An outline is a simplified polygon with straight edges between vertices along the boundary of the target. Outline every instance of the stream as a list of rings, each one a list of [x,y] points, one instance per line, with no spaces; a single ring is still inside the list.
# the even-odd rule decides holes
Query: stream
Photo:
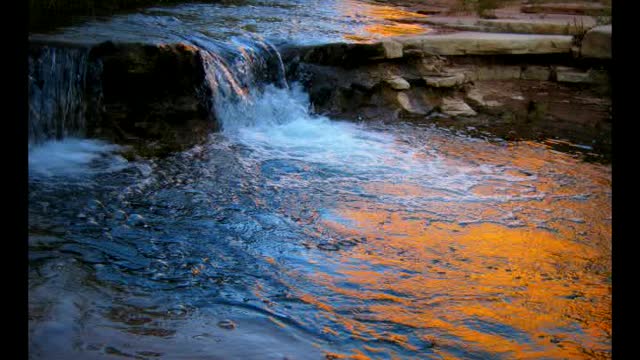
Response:
[[[603,359],[611,357],[611,165],[583,162],[578,156],[553,150],[541,142],[478,138],[427,124],[383,121],[350,122],[315,114],[301,85],[285,78],[277,46],[284,42],[323,42],[340,37],[361,38],[381,33],[370,29],[391,26],[390,9],[362,2],[242,1],[148,9],[140,13],[81,25],[42,37],[86,39],[143,37],[175,38],[198,47],[208,61],[207,81],[212,90],[214,110],[223,130],[211,134],[207,143],[164,158],[126,160],[121,146],[83,137],[82,102],[73,79],[82,79],[84,53],[53,53],[32,74],[58,79],[57,87],[30,91],[29,210],[29,349],[31,359],[538,359],[578,358]],[[180,23],[161,33],[144,24]],[[299,24],[312,16],[311,26]],[[231,33],[242,26],[250,32]]]

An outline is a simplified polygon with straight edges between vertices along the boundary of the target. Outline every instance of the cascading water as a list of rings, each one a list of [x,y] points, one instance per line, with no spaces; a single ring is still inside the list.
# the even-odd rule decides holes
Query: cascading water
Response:
[[[254,97],[263,91],[267,85],[283,88],[288,88],[284,66],[281,56],[275,47],[260,37],[246,38],[233,38],[231,42],[223,42],[211,40],[204,37],[191,35],[186,40],[199,48],[203,59],[206,74],[205,79],[213,95],[212,101],[213,105],[212,110],[223,129],[227,129],[251,125],[243,122],[251,117],[234,117],[227,114],[232,109],[243,109],[249,112],[254,106]]]
[[[610,247],[611,215],[610,168],[583,162],[535,143],[489,142],[417,124],[352,123],[329,118],[312,113],[307,95],[297,83],[287,84],[279,53],[262,38],[246,36],[216,39],[194,32],[171,35],[200,49],[207,70],[205,82],[212,89],[212,110],[223,128],[206,144],[160,159],[124,161],[113,145],[71,138],[41,143],[30,150],[29,211],[29,279],[30,349],[34,358],[107,358],[113,356],[141,358],[237,359],[416,358],[606,358],[610,353]],[[40,116],[46,124],[67,119],[60,114],[76,113],[82,94],[78,77],[52,73],[60,79],[59,90],[47,90],[49,98],[67,105],[46,106],[58,113]],[[69,136],[82,126],[65,123],[63,132],[39,130],[42,139]],[[58,70],[79,69],[80,57],[61,66],[56,55]],[[45,92],[33,98],[44,109]]]
[[[52,139],[60,139],[70,136],[82,136],[86,126],[85,117],[86,104],[84,96],[88,63],[88,50],[51,47],[40,47],[35,55],[29,56],[29,79],[28,83],[29,97],[29,141],[31,145]]]
[[[46,177],[58,175],[82,177],[90,173],[119,169],[127,161],[114,153],[120,150],[118,146],[97,140],[84,138],[87,127],[87,105],[88,99],[87,82],[89,67],[89,48],[70,48],[50,46],[42,46],[32,52],[29,58],[28,89],[29,93],[28,133],[29,151],[29,172],[32,177]]]

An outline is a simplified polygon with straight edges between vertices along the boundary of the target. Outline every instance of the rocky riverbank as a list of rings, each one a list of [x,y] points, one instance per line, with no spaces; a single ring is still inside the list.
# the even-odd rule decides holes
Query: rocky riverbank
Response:
[[[368,120],[378,119],[423,121],[461,128],[472,128],[510,139],[531,139],[562,138],[589,146],[602,154],[610,151],[611,112],[609,67],[611,26],[596,27],[588,32],[579,47],[573,36],[463,32],[441,35],[431,35],[395,38],[372,44],[330,44],[325,46],[287,49],[284,53],[285,62],[289,64],[290,77],[302,79],[309,92],[316,111],[335,117]]]
[[[443,25],[452,30],[444,33],[392,37],[363,43],[336,43],[308,46],[282,46],[280,50],[289,81],[300,81],[309,93],[315,111],[335,117],[358,120],[409,121],[432,123],[510,139],[561,139],[580,144],[579,148],[600,154],[610,153],[611,110],[610,91],[611,25],[599,26],[593,21],[587,23],[589,29],[572,27],[569,21],[563,26],[559,20],[499,19],[495,20],[469,19],[462,21],[449,17],[424,20]],[[165,44],[113,43],[83,44],[53,41],[45,37],[34,36],[31,40],[31,70],[30,91],[42,95],[47,87],[37,70],[47,52],[79,49],[87,55],[86,75],[76,87],[82,89],[84,99],[81,107],[87,119],[86,135],[135,146],[139,154],[155,156],[186,148],[204,140],[207,133],[218,128],[211,104],[211,84],[205,87],[206,68],[202,54],[196,47],[181,43]],[[30,122],[38,121],[43,108],[32,102]]]

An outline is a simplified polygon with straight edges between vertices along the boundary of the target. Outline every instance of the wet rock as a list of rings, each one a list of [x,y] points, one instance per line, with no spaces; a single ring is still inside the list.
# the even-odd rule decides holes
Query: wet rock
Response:
[[[338,245],[331,243],[321,243],[317,245],[317,248],[327,251],[337,251],[340,249]]]
[[[205,73],[203,61],[199,52],[196,48],[182,44],[162,45],[134,44],[122,44],[107,42],[93,47],[89,55],[91,63],[100,64],[97,77],[91,83],[97,98],[91,106],[95,107],[94,118],[88,130],[90,136],[106,137],[121,143],[132,144],[143,156],[161,154],[183,149],[204,140],[207,134],[217,126],[210,116],[208,100],[203,95],[202,89]]]
[[[143,226],[145,223],[145,218],[138,214],[132,214],[128,217],[127,222],[127,224],[130,226]]]
[[[341,240],[338,242],[341,247],[352,247],[357,245],[358,243],[358,242],[354,240],[344,239],[345,240]]]
[[[581,54],[583,57],[590,58],[611,59],[612,57],[611,43],[612,39],[612,25],[607,25],[605,26],[599,26],[592,29],[587,32],[584,37],[581,44]]]
[[[524,80],[534,80],[545,81],[549,80],[551,72],[550,68],[545,66],[528,66],[522,71],[521,78]]]
[[[172,336],[176,333],[176,330],[167,329],[159,328],[138,327],[136,328],[130,328],[125,331],[138,335],[161,337],[165,338]],[[127,357],[132,357],[131,355]]]
[[[412,100],[407,92],[399,92],[397,95],[397,100],[399,104],[403,110],[410,114],[417,115],[426,115],[428,112],[423,108],[417,104],[415,100]]]
[[[569,295],[565,296],[566,299],[573,300],[584,297],[584,294],[579,292],[575,292]]]
[[[456,116],[474,116],[478,114],[467,104],[463,100],[454,98],[443,98],[442,100],[441,111],[447,115]]]
[[[429,86],[440,88],[445,88],[454,87],[463,84],[465,81],[465,75],[461,73],[456,74],[439,76],[432,76],[424,77],[425,82]]]
[[[222,328],[225,329],[229,330],[233,330],[236,328],[236,324],[232,321],[228,319],[224,319],[226,320],[219,321],[217,325]]]
[[[389,56],[393,57],[398,55],[398,47],[390,41],[383,43],[365,44],[355,43],[335,43],[288,50],[290,52],[301,52],[300,60],[307,63],[325,65],[340,66],[344,68],[353,68],[374,61],[385,59]]]
[[[113,213],[113,218],[116,220],[123,221],[127,219],[127,213],[122,210],[118,210]]]
[[[183,44],[158,45],[154,44],[119,43],[110,42],[85,44],[36,37],[30,41],[30,59],[35,62],[50,54],[55,53],[58,63],[64,58],[67,64],[84,69],[68,78],[79,78],[73,84],[74,94],[64,95],[73,97],[79,108],[73,110],[73,119],[65,120],[64,128],[76,131],[81,127],[84,136],[102,138],[122,145],[131,145],[142,155],[155,156],[186,148],[206,139],[206,135],[217,126],[212,120],[206,90],[202,87],[205,73],[202,59],[198,50]],[[79,113],[81,118],[81,124],[73,122]],[[81,47],[83,58],[72,55],[78,52]],[[72,59],[80,60],[79,64],[71,63]]]
[[[405,90],[410,88],[410,85],[408,81],[403,78],[399,76],[395,76],[391,78],[384,81],[394,89],[397,90]]]
[[[582,71],[578,69],[567,67],[555,67],[556,80],[559,82],[574,83],[592,83],[593,81],[589,73],[589,72]]]

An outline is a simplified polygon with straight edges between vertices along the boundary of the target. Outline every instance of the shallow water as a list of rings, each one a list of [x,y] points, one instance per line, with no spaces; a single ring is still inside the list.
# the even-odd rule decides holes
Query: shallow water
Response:
[[[277,45],[281,43],[310,44],[345,41],[350,42],[365,42],[389,36],[420,34],[436,30],[425,25],[408,24],[399,20],[410,18],[422,18],[426,16],[397,7],[387,6],[371,2],[355,0],[238,0],[213,3],[184,4],[179,6],[150,8],[136,13],[120,15],[97,20],[88,19],[82,24],[52,32],[48,35],[36,34],[31,38],[50,38],[93,43],[112,40],[149,43],[154,42],[160,43],[182,41],[196,34],[216,40],[226,40],[233,37],[261,36]]]
[[[209,143],[164,159],[125,162],[117,148],[90,140],[66,140],[45,145],[51,162],[39,161],[44,148],[31,149],[29,166],[30,352],[40,358],[103,358],[312,359],[331,358],[412,359],[609,358],[611,349],[611,207],[610,166],[587,163],[534,142],[489,142],[440,129],[409,124],[351,123],[310,114],[305,93],[293,83],[289,90],[270,86],[252,96],[250,102],[219,109],[224,132],[211,135]]]
[[[417,124],[380,122],[354,123],[313,115],[306,93],[296,83],[288,84],[275,45],[284,42],[364,41],[413,29],[394,28],[394,20],[408,14],[358,1],[226,1],[219,4],[202,4],[153,9],[62,30],[53,38],[98,41],[109,39],[159,41],[181,40],[197,47],[203,56],[215,114],[223,130],[205,144],[162,159],[125,160],[126,148],[80,136],[85,125],[82,98],[86,60],[82,50],[50,49],[30,62],[29,238],[29,347],[32,358],[247,359],[424,359],[611,358],[611,167],[587,162],[539,143],[478,139],[447,130]]]

